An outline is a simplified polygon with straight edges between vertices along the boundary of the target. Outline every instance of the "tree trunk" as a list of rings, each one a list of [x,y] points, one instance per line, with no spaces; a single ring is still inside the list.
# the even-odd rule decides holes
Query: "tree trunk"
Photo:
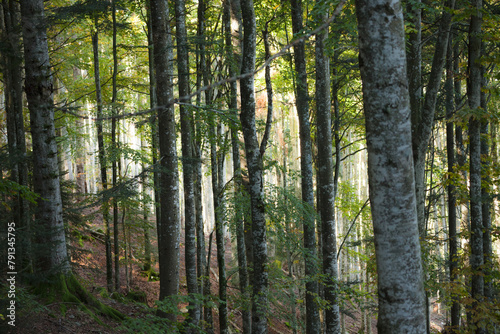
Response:
[[[111,138],[112,144],[112,154],[113,158],[112,163],[112,187],[116,189],[118,182],[118,175],[119,171],[117,167],[117,160],[120,160],[119,147],[117,140],[116,127],[117,129],[117,84],[116,82],[118,69],[117,46],[117,39],[116,34],[117,30],[116,19],[116,2],[113,0],[112,5],[112,16],[113,30],[112,45],[113,63],[112,86],[112,96],[111,105],[113,117],[112,120]],[[119,246],[119,219],[118,200],[115,195],[112,200],[113,206],[113,224],[114,246],[115,281],[114,282],[116,291],[120,291],[120,268],[119,255],[120,251]]]
[[[411,130],[409,97],[407,81],[403,18],[400,1],[377,0],[373,1],[357,0],[356,5],[358,24],[360,53],[359,57],[362,82],[367,138],[369,189],[374,231],[378,279],[378,290],[379,308],[378,331],[385,334],[396,333],[426,333],[426,324],[425,296],[423,284],[423,273],[417,220],[415,186],[411,144]]]
[[[180,236],[178,176],[175,123],[175,116],[173,104],[173,85],[172,81],[173,73],[172,65],[173,55],[169,18],[169,11],[168,4],[162,0],[151,0],[152,28],[154,47],[154,58],[156,82],[156,93],[158,105],[159,141],[161,171],[160,182],[160,195],[161,219],[158,232],[158,239],[160,274],[160,300],[177,295],[179,288],[179,269],[180,265],[179,252]],[[175,315],[169,315],[170,320],[175,321]]]
[[[43,0],[27,0],[21,2],[21,10],[26,78],[25,83],[25,88],[30,114],[31,129],[33,145],[33,157],[34,167],[33,172],[35,192],[40,195],[35,215],[38,246],[36,252],[38,259],[37,267],[42,274],[69,274],[71,270],[67,256],[66,241],[64,228],[57,153],[57,147],[54,120],[53,89],[45,25]]]
[[[448,55],[446,65],[446,81],[445,85],[446,103],[447,122],[446,127],[447,149],[447,155],[448,173],[451,175],[456,172],[455,167],[455,142],[454,125],[451,119],[455,111],[453,83],[453,75],[454,77],[451,43],[449,43]],[[458,275],[457,271],[458,269],[458,243],[457,235],[456,188],[452,180],[447,187],[448,201],[449,257],[449,271],[451,284],[457,283]],[[458,330],[460,322],[460,306],[457,295],[452,295],[452,304],[450,312],[450,325],[452,330]]]
[[[421,114],[415,115],[419,111],[412,110],[412,136],[413,154],[415,173],[415,179],[417,202],[417,209],[420,237],[424,239],[426,232],[425,195],[426,191],[425,178],[425,166],[427,149],[432,132],[438,91],[440,87],[442,74],[445,63],[448,45],[449,33],[451,26],[452,15],[449,9],[454,9],[455,0],[447,0],[444,5],[439,28],[437,40],[433,57],[431,71],[422,107],[419,112]],[[416,104],[413,97],[411,101]],[[408,68],[409,72],[414,68]]]
[[[490,141],[492,137],[490,135],[490,120],[482,118],[481,121],[481,158],[482,184],[481,188],[482,208],[483,232],[484,276],[484,295],[487,300],[492,298],[494,294],[492,278],[492,267],[493,254],[491,234],[492,220],[492,205],[491,186],[492,182],[491,178],[490,155]],[[484,90],[481,90],[481,108],[483,112],[487,112],[488,108],[488,97]],[[482,83],[483,87],[488,87],[488,80],[484,74],[485,68],[481,65],[482,77]],[[484,42],[483,44],[482,49],[484,49]]]
[[[240,118],[244,137],[246,158],[249,175],[249,190],[251,201],[252,231],[253,241],[253,287],[252,310],[252,332],[256,334],[267,333],[268,281],[268,273],[266,269],[267,259],[267,251],[266,230],[265,209],[263,189],[263,164],[256,132],[255,115],[255,104],[254,77],[251,75],[240,80],[241,100],[241,111]],[[256,26],[253,0],[246,0],[241,3],[244,30],[243,47],[243,54],[241,72],[245,74],[254,72],[256,56]]]
[[[325,276],[324,289],[324,298],[328,304],[325,311],[325,323],[326,333],[333,334],[340,333],[340,314],[337,299],[337,292],[338,272],[336,238],[335,207],[336,190],[333,173],[334,169],[332,155],[332,133],[329,60],[325,55],[325,43],[328,36],[327,31],[323,31],[316,36],[315,52],[316,62],[316,101],[318,154],[318,171],[319,209],[321,220],[323,271]],[[327,12],[320,16],[319,23],[327,18]],[[336,157],[339,157],[340,152],[336,150]],[[339,158],[335,169],[337,170]],[[317,1],[318,6],[321,3]]]
[[[186,278],[187,288],[190,295],[189,322],[193,327],[197,327],[200,319],[200,308],[195,296],[198,292],[198,287],[196,265],[196,217],[194,191],[194,175],[192,145],[192,123],[193,115],[191,109],[187,106],[181,103],[180,110],[182,152],[184,199],[185,243],[185,258]],[[179,93],[182,103],[190,104],[191,100],[183,97],[190,95],[189,70],[189,61],[188,44],[186,28],[186,12],[184,0],[175,0],[175,6],[177,49],[177,56]],[[194,329],[188,329],[188,333],[194,331]]]
[[[241,310],[242,314],[242,329],[244,334],[251,334],[251,311],[247,302],[250,300],[248,293],[249,281],[248,275],[246,247],[245,242],[244,219],[243,209],[241,202],[237,202],[238,207],[235,211],[236,216],[235,218],[238,266],[239,284],[242,296],[245,301]],[[229,64],[229,77],[233,77],[239,74],[239,69],[241,65],[241,56],[239,51],[241,36],[241,6],[239,0],[225,0],[224,5],[227,57]],[[234,185],[235,183],[234,191],[236,196],[245,190],[242,184],[242,178],[240,156],[240,140],[238,135],[238,131],[240,124],[237,118],[238,103],[237,102],[238,93],[237,88],[237,81],[230,82],[230,94],[228,106],[230,111],[232,123],[230,123],[232,154]],[[234,31],[231,27],[231,20],[235,20],[238,24],[238,28]]]
[[[474,11],[470,20],[469,33],[469,49],[467,93],[469,107],[473,114],[469,120],[469,143],[470,165],[469,169],[470,175],[470,208],[471,226],[470,230],[471,234],[470,247],[471,247],[470,262],[472,271],[471,284],[471,291],[473,302],[471,313],[473,323],[477,326],[476,333],[484,333],[484,328],[480,325],[477,310],[478,304],[482,302],[484,295],[484,285],[483,266],[484,262],[483,243],[483,224],[481,190],[481,119],[479,114],[481,105],[481,97],[482,75],[480,60],[482,39],[481,35],[482,15],[482,0],[476,0],[472,2]]]
[[[7,115],[7,128],[8,148],[12,163],[11,172],[11,179],[22,186],[28,187],[28,163],[26,155],[26,144],[23,111],[22,51],[21,38],[21,27],[19,2],[12,0],[3,0],[2,3],[3,10],[0,14],[3,16],[4,26],[0,29],[4,30],[4,37],[8,49],[3,51],[2,55],[4,59],[3,70],[5,101],[5,107]],[[31,232],[30,223],[30,210],[28,200],[23,198],[20,194],[16,194],[14,200],[15,202],[13,210],[14,214],[13,220],[16,225],[16,230],[24,233],[19,233],[20,252],[18,256],[18,264],[20,269],[32,270]]]
[[[146,167],[144,161],[141,164],[141,168],[142,172],[141,175],[142,193],[141,191],[142,199],[143,220],[144,242],[144,261],[143,270],[148,272],[148,278],[151,271],[152,259],[152,249],[150,233],[149,216],[148,200],[147,191],[148,188],[147,183],[147,172]],[[141,135],[141,149],[145,151],[146,149],[146,144],[143,135]]]
[[[99,45],[98,40],[99,36],[98,29],[98,19],[96,15],[94,25],[95,30],[92,35],[93,54],[94,62],[94,77],[96,94],[97,114],[96,129],[97,127],[98,153],[98,157],[100,168],[102,190],[106,191],[108,185],[107,176],[107,163],[104,140],[103,127],[103,110],[101,90],[99,59]],[[103,195],[102,204],[103,219],[105,227],[106,268],[106,276],[108,293],[113,291],[113,273],[112,262],[111,243],[109,217],[109,202],[106,195]]]
[[[314,192],[312,166],[312,145],[309,118],[309,111],[306,63],[305,52],[305,43],[302,41],[294,45],[294,57],[296,77],[296,106],[299,119],[299,128],[301,155],[301,176],[302,200],[306,208],[314,208]],[[318,304],[315,301],[315,297],[318,293],[318,283],[314,277],[318,272],[316,248],[315,227],[315,221],[310,212],[302,212],[303,217],[304,247],[306,283],[306,331],[308,334],[319,333],[320,329]],[[300,33],[303,27],[302,20],[303,13],[301,0],[292,0],[292,29],[294,34]]]
[[[198,262],[197,262],[199,286],[200,293],[206,298],[211,295],[210,286],[210,279],[205,275],[210,275],[208,270],[210,261],[211,233],[210,238],[208,258],[208,267],[207,264],[207,256],[205,248],[205,243],[203,213],[202,190],[202,134],[197,126],[198,121],[193,121],[196,135],[195,143],[196,161],[195,171],[196,179],[195,197],[196,213],[197,239],[197,252]],[[201,88],[205,71],[205,17],[206,5],[204,0],[199,0],[197,13],[198,19],[197,35],[199,43],[197,46],[197,76],[196,81],[197,89]],[[209,306],[205,306],[203,312],[203,318],[205,322],[204,330],[208,333],[213,333],[213,327],[212,308]],[[197,105],[201,105],[201,93],[197,95]],[[197,119],[201,116],[197,113]]]

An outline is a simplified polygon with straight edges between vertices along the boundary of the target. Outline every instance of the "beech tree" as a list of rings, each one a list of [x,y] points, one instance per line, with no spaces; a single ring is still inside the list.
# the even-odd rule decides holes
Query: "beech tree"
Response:
[[[173,102],[173,84],[172,80],[173,74],[172,62],[173,58],[173,51],[169,21],[169,10],[167,2],[162,0],[151,0],[152,31],[154,47],[154,59],[156,82],[156,93],[158,108],[159,158],[161,167],[160,184],[160,207],[161,214],[158,229],[158,244],[160,275],[160,300],[177,295],[179,287],[179,280],[180,254],[179,250],[180,236],[179,203],[178,174],[176,143],[175,116]],[[169,318],[175,322],[175,314],[170,314]]]
[[[481,36],[482,14],[482,0],[475,0],[473,3],[473,10],[470,21],[469,32],[469,49],[467,92],[468,104],[472,114],[469,120],[469,124],[468,128],[469,132],[470,149],[469,153],[470,157],[469,165],[470,175],[470,230],[471,234],[470,241],[471,252],[470,257],[470,264],[473,271],[471,279],[471,295],[474,300],[469,314],[469,318],[477,327],[475,333],[485,333],[483,326],[479,321],[480,314],[478,311],[478,305],[484,298],[484,271],[483,228],[481,182],[481,121],[480,117],[481,99],[482,74],[480,61],[482,37]]]
[[[186,280],[187,281],[188,291],[191,295],[190,306],[190,323],[197,327],[200,317],[200,308],[194,297],[198,292],[198,287],[196,265],[196,216],[194,192],[194,175],[192,145],[192,112],[188,106],[181,104],[180,107],[182,136],[181,137],[182,142],[183,184],[184,188],[185,244]],[[186,27],[186,13],[185,2],[182,0],[175,0],[176,27],[178,75],[179,79],[179,94],[184,97],[190,95],[188,43]],[[181,102],[189,104],[190,99],[184,98]]]
[[[378,329],[379,333],[426,333],[426,319],[425,300],[417,218],[414,174],[412,154],[410,113],[402,8],[400,0],[356,0],[360,52],[359,57],[361,76],[363,84],[363,101],[367,139],[369,189],[373,223],[378,279],[378,294],[379,306]]]
[[[309,207],[314,208],[314,195],[312,161],[312,147],[310,123],[309,102],[307,79],[305,47],[304,41],[300,41],[294,45],[294,60],[296,75],[296,105],[300,127],[299,132],[300,136],[301,162],[301,182],[302,200],[306,204],[305,208]],[[304,245],[304,254],[306,281],[306,327],[307,333],[319,333],[320,328],[319,323],[319,313],[318,306],[314,299],[318,292],[318,283],[313,277],[317,274],[318,268],[316,252],[315,221],[312,215],[306,211],[302,213],[303,217]],[[303,26],[302,20],[303,13],[301,0],[291,0],[292,27],[293,33],[297,35],[302,32]],[[323,108],[328,106],[322,104]],[[319,71],[324,71],[320,67]]]
[[[253,0],[242,0],[241,4],[243,21],[243,51],[241,73],[246,76],[240,80],[241,92],[241,112],[240,116],[245,145],[245,151],[249,177],[249,190],[251,201],[253,264],[253,286],[252,309],[252,332],[258,334],[267,333],[268,281],[268,273],[266,269],[267,259],[267,247],[265,209],[263,189],[263,171],[262,158],[256,132],[255,111],[255,97],[253,73],[255,69],[256,47],[256,26]]]
[[[330,89],[330,73],[329,60],[325,53],[325,43],[328,36],[328,31],[324,30],[316,36],[315,50],[316,68],[316,87],[317,127],[318,153],[318,177],[319,209],[321,221],[322,252],[323,260],[323,272],[325,276],[325,299],[328,303],[325,311],[326,315],[325,320],[326,333],[340,333],[340,313],[338,303],[338,271],[336,237],[335,206],[335,199],[337,191],[333,173],[334,169],[332,155],[332,145],[322,143],[332,143],[332,131]],[[340,162],[340,152],[336,150],[336,171],[337,173]],[[321,22],[327,18],[327,13],[318,14]],[[317,0],[318,11],[322,2]]]

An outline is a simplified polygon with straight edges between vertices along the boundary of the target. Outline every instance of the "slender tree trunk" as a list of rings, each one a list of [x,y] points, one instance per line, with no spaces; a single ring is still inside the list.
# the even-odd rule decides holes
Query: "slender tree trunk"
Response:
[[[151,272],[152,258],[152,249],[150,233],[149,216],[148,200],[147,191],[148,188],[147,183],[147,173],[144,161],[141,165],[142,173],[141,172],[142,195],[143,224],[144,238],[144,261],[143,270],[149,273]],[[146,148],[144,138],[141,134],[141,147],[144,151]]]
[[[450,41],[449,45],[448,54],[446,65],[446,81],[445,85],[446,97],[446,102],[447,122],[446,127],[447,149],[447,155],[448,173],[451,175],[456,172],[455,167],[455,142],[454,125],[451,119],[455,110],[453,84],[453,61]],[[456,188],[452,181],[447,186],[448,201],[449,257],[449,265],[450,281],[452,284],[457,283],[458,275],[457,271],[458,269],[457,219],[456,208]],[[452,304],[450,312],[450,325],[452,330],[458,330],[460,321],[460,305],[457,297],[455,294],[452,298]]]
[[[12,0],[2,0],[2,6],[3,26],[5,42],[8,49],[3,54],[4,62],[3,67],[4,79],[5,107],[7,114],[7,128],[8,148],[12,163],[11,174],[11,178],[21,186],[28,187],[28,163],[26,155],[26,140],[23,113],[23,104],[22,55],[20,9],[19,2]],[[21,270],[32,270],[31,232],[30,223],[30,213],[29,202],[18,193],[15,197],[15,204],[13,209],[14,215],[14,220],[19,237],[20,245],[20,251],[17,261]]]
[[[470,165],[469,169],[470,173],[470,198],[471,234],[470,245],[471,249],[470,262],[472,270],[471,285],[471,293],[474,300],[471,311],[473,322],[477,327],[476,333],[484,333],[484,329],[479,322],[477,310],[478,304],[482,302],[484,295],[484,285],[483,266],[484,262],[483,243],[483,225],[481,189],[481,119],[477,113],[481,105],[481,95],[482,77],[480,60],[481,54],[481,50],[482,0],[476,0],[472,2],[474,11],[470,20],[469,33],[469,56],[468,71],[467,94],[469,107],[474,114],[469,118],[469,143]]]
[[[66,241],[64,228],[57,153],[57,147],[54,120],[53,89],[45,25],[44,9],[42,0],[27,0],[21,2],[21,12],[24,47],[25,69],[25,88],[30,114],[31,130],[33,145],[33,158],[34,166],[33,173],[35,190],[40,196],[35,214],[38,247],[36,251],[38,259],[37,265],[40,272],[44,274],[70,274],[71,270],[67,256]]]
[[[251,205],[253,248],[253,287],[252,310],[252,332],[256,334],[267,333],[268,281],[268,273],[266,269],[267,259],[267,251],[265,210],[263,188],[263,164],[256,132],[255,115],[255,104],[254,77],[251,75],[240,80],[241,100],[241,111],[240,118],[244,137],[246,158],[249,175],[249,189],[251,201]],[[256,48],[256,26],[253,0],[246,0],[241,3],[242,11],[244,36],[243,41],[243,54],[241,70],[242,74],[251,73],[255,70]]]
[[[196,211],[197,241],[197,256],[198,260],[197,264],[200,294],[207,298],[211,295],[210,286],[209,274],[210,250],[212,233],[210,237],[208,260],[205,248],[205,241],[203,215],[202,188],[202,134],[200,129],[196,126],[197,122],[193,120],[193,124],[195,128],[196,137],[195,141],[196,163],[195,169],[196,181],[195,195]],[[205,18],[206,4],[204,0],[199,0],[197,13],[198,19],[197,35],[198,39],[197,51],[197,76],[196,81],[197,89],[201,88],[204,76],[206,71],[205,68]],[[203,310],[203,318],[205,322],[205,331],[209,333],[213,333],[213,327],[212,308],[206,305]],[[197,105],[201,105],[201,93],[197,95]],[[200,118],[199,113],[196,118]]]
[[[221,197],[221,186],[219,180],[219,159],[223,158],[217,154],[217,137],[215,115],[212,115],[209,130],[211,146],[210,152],[211,154],[211,168],[214,214],[216,236],[217,254],[217,258],[219,278],[218,282],[219,298],[219,325],[221,334],[227,334],[229,329],[227,315],[227,290],[225,256],[225,248],[223,230],[223,207]]]
[[[431,135],[434,122],[435,109],[437,98],[437,94],[440,88],[443,69],[445,64],[448,45],[449,34],[451,26],[452,15],[449,9],[453,9],[455,4],[455,0],[446,0],[442,14],[432,64],[431,71],[422,107],[417,111],[412,109],[412,140],[415,171],[415,177],[417,201],[417,210],[419,222],[419,230],[421,238],[425,237],[426,232],[425,219],[425,194],[426,190],[425,181],[425,166],[427,149]],[[417,106],[417,100],[418,94],[412,93],[412,107]],[[412,71],[413,67],[407,70]],[[414,89],[421,89],[416,86]]]
[[[153,170],[153,188],[154,198],[155,216],[157,231],[161,225],[160,214],[160,197],[159,193],[160,185],[160,170],[158,166],[158,123],[152,119],[150,123],[151,129],[151,146]],[[156,85],[156,81],[154,61],[154,47],[152,31],[152,25],[150,0],[147,0],[147,27],[148,49],[149,71],[149,90],[150,106],[151,110],[157,110]]]
[[[236,212],[236,219],[235,217],[239,282],[242,297],[245,301],[241,310],[242,314],[243,334],[251,334],[251,311],[248,305],[249,298],[248,291],[249,284],[245,238],[243,208],[240,201],[237,203],[239,206]],[[239,69],[241,65],[241,56],[238,51],[241,38],[241,6],[239,0],[227,0],[224,2],[225,8],[225,21],[227,56],[229,63],[229,77],[233,77],[239,74]],[[230,85],[229,109],[231,114],[232,123],[230,125],[232,153],[233,171],[235,186],[235,197],[245,190],[242,184],[242,180],[239,142],[238,131],[240,124],[237,118],[237,111],[238,107],[237,98],[237,82],[233,81]],[[231,20],[238,22],[238,27],[235,31],[231,27]],[[233,39],[237,40],[233,43]]]
[[[374,231],[378,279],[379,316],[378,323],[378,332],[386,334],[395,333],[426,333],[425,294],[423,284],[423,274],[416,207],[415,184],[412,155],[410,111],[407,80],[403,17],[401,9],[401,2],[397,0],[356,0],[356,8],[358,23],[361,77],[363,82],[363,95],[367,138],[369,189]]]
[[[95,30],[92,35],[93,54],[94,62],[94,77],[96,94],[97,114],[96,129],[97,127],[98,153],[98,157],[100,168],[101,180],[103,192],[108,188],[107,174],[107,163],[103,130],[103,108],[102,110],[103,104],[101,90],[99,59],[99,46],[98,19],[96,15],[94,25]],[[103,195],[102,204],[103,219],[105,227],[106,268],[106,272],[107,288],[109,292],[113,292],[113,273],[112,262],[111,243],[109,217],[109,202],[106,195]]]
[[[337,299],[337,290],[338,272],[336,238],[335,206],[336,190],[333,173],[334,169],[332,155],[332,134],[329,61],[325,54],[325,42],[328,37],[327,30],[316,35],[315,53],[316,63],[316,85],[317,129],[318,151],[318,181],[322,239],[323,272],[325,276],[324,289],[325,299],[328,304],[325,313],[325,323],[326,333],[333,334],[340,333],[340,314]],[[320,16],[320,22],[327,18],[326,12]],[[319,333],[319,323],[313,327]],[[339,157],[340,152],[336,150],[336,157]],[[317,1],[318,5],[322,2]]]
[[[158,232],[158,238],[160,273],[160,300],[177,295],[179,288],[179,269],[180,265],[179,252],[180,236],[178,175],[174,108],[172,102],[173,97],[172,68],[173,53],[169,22],[169,11],[168,4],[162,0],[151,0],[152,28],[154,47],[154,58],[156,82],[156,93],[158,105],[160,164],[161,164],[160,193],[161,219]],[[175,315],[169,315],[170,320],[175,321]]]
[[[118,175],[117,162],[120,158],[119,149],[119,145],[117,142],[117,136],[116,132],[117,128],[117,83],[116,83],[118,67],[117,48],[116,4],[115,0],[113,0],[112,5],[113,37],[112,45],[113,61],[112,88],[112,97],[111,106],[113,113],[111,136],[113,157],[112,164],[112,187],[116,189],[118,182]],[[114,282],[116,291],[120,291],[120,270],[119,255],[120,251],[119,246],[119,217],[118,200],[114,195],[112,200],[113,206],[113,224],[114,246],[115,281]]]
[[[481,188],[482,208],[483,232],[484,276],[484,295],[487,300],[492,298],[494,293],[492,281],[492,265],[493,255],[491,235],[492,219],[492,204],[491,187],[492,181],[490,175],[491,170],[490,169],[490,122],[486,119],[481,119],[481,156],[482,184]],[[481,90],[481,108],[483,112],[487,112],[488,108],[488,97],[484,90]],[[481,68],[482,74],[482,83],[483,87],[488,87],[488,81],[484,74],[485,69],[483,65]],[[482,49],[484,49],[484,42],[483,45]]]
[[[180,113],[182,150],[184,200],[185,242],[185,258],[186,278],[187,288],[190,295],[189,322],[194,328],[198,325],[200,317],[200,308],[195,296],[198,292],[198,287],[196,267],[196,217],[194,191],[194,175],[192,145],[192,125],[193,115],[191,110],[187,105],[180,104]],[[190,104],[190,99],[182,98],[190,94],[189,71],[189,54],[186,27],[186,12],[184,0],[175,0],[175,6],[177,49],[177,56],[179,93],[183,103]],[[192,327],[188,332],[195,331]]]
[[[296,105],[299,118],[299,126],[301,157],[301,176],[302,200],[306,207],[314,208],[314,192],[312,166],[312,145],[309,118],[309,111],[307,77],[305,53],[305,45],[304,41],[294,44],[294,57],[296,76]],[[310,212],[302,212],[304,219],[303,223],[305,256],[306,292],[306,331],[308,334],[319,333],[320,329],[318,304],[315,301],[315,297],[318,293],[318,283],[314,277],[318,271],[315,231],[315,222]],[[301,0],[292,0],[292,29],[294,34],[300,33],[303,27],[302,23],[303,17],[302,4]]]

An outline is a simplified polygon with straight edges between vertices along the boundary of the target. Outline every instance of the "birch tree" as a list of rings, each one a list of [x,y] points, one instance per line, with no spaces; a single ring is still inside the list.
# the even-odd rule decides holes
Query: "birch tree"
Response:
[[[369,189],[374,231],[378,281],[379,316],[378,321],[378,332],[383,333],[426,333],[426,319],[425,300],[417,218],[414,173],[412,154],[411,128],[408,83],[406,73],[405,37],[401,4],[400,0],[356,0],[360,52],[359,57],[361,74],[367,139]]]

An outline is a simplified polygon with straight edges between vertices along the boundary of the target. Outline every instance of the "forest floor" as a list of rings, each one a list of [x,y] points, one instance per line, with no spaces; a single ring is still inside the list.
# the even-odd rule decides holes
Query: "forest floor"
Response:
[[[137,259],[133,259],[131,280],[127,288],[125,270],[123,264],[120,273],[121,290],[119,296],[109,297],[105,291],[106,286],[105,267],[106,262],[104,243],[96,239],[83,241],[79,246],[80,250],[86,250],[73,258],[74,266],[74,272],[80,281],[97,299],[140,323],[141,319],[145,322],[152,315],[151,310],[159,296],[159,281],[150,281],[142,274]],[[142,331],[125,328],[124,322],[117,321],[105,316],[92,317],[76,305],[65,305],[57,301],[42,307],[43,301],[37,300],[31,295],[24,303],[26,308],[18,313],[15,328],[9,327],[8,333],[24,334],[39,333],[47,334],[64,333],[80,334],[101,333],[139,333]],[[229,281],[228,295],[230,299],[228,312],[231,326],[231,333],[241,333],[241,314],[239,310],[232,308],[231,296],[238,297],[239,291],[232,287]],[[346,333],[361,333],[362,314],[358,308],[352,307],[344,316]],[[278,319],[271,311],[269,334],[283,334],[293,333],[285,321]],[[213,241],[211,256],[211,282],[212,294],[217,295],[218,279],[215,241]],[[432,312],[432,332],[439,334],[446,318],[436,312]],[[181,271],[180,288],[182,294],[186,294],[184,255],[184,245],[181,243]],[[227,245],[226,258],[226,263],[233,261],[231,240],[226,240]],[[126,296],[133,296],[129,291],[141,293],[147,300],[134,301]],[[215,333],[219,332],[217,308],[213,312]],[[372,316],[372,333],[377,334],[376,317]],[[186,304],[181,305],[181,312],[186,312],[185,308]],[[144,331],[149,334],[157,334],[150,331]],[[179,315],[178,320],[182,321],[183,317]],[[284,309],[288,305],[281,305]],[[154,271],[158,272],[157,265]],[[65,310],[61,311],[63,305]]]

